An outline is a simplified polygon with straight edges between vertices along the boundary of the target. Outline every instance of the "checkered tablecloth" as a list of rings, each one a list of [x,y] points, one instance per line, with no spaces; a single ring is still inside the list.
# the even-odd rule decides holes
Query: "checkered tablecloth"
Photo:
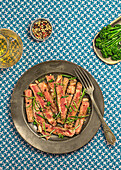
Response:
[[[121,64],[119,63],[115,65],[107,65],[100,60],[95,54],[92,48],[92,41],[97,32],[103,27],[121,15],[121,0],[27,0],[2,0],[2,3],[0,0],[0,28],[7,28],[12,30],[19,34],[23,42],[23,55],[17,64],[10,68],[4,69],[0,69],[0,108],[1,126],[0,124],[1,135],[0,140],[1,148],[1,169],[28,169],[26,170],[35,169],[53,169],[57,170],[60,169],[71,170],[69,169],[95,170],[99,169],[106,170],[116,170],[120,169],[121,149],[120,145],[121,141],[121,100],[120,95],[121,89]],[[17,131],[13,123],[11,115],[10,106],[11,93],[13,92],[13,89],[18,80],[24,72],[33,66],[41,62],[51,60],[60,60],[67,60],[76,63],[84,68],[91,73],[97,81],[103,93],[105,105],[105,113],[104,118],[114,133],[117,140],[115,146],[107,146],[101,127],[92,140],[84,147],[72,153],[59,155],[54,155],[45,153],[34,148],[24,141]],[[43,43],[34,42],[29,33],[29,27],[32,21],[39,17],[44,18],[48,18],[52,24],[53,28],[53,32],[51,37]]]

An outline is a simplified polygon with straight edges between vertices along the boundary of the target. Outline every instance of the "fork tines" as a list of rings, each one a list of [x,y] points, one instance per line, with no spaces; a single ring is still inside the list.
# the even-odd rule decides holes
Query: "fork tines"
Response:
[[[81,68],[77,67],[78,68],[74,69],[74,71],[76,75],[82,84],[84,88],[87,88],[85,89],[93,87],[93,85],[91,81],[90,80],[89,76],[87,75],[86,71]]]

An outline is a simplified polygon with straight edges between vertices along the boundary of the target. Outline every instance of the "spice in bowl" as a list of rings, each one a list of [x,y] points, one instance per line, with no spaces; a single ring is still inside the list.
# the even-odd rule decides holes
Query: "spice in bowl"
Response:
[[[52,27],[49,21],[45,19],[38,19],[33,22],[35,23],[32,23],[30,31],[33,38],[37,40],[42,41],[45,39],[49,38],[50,34],[51,36],[52,31]]]

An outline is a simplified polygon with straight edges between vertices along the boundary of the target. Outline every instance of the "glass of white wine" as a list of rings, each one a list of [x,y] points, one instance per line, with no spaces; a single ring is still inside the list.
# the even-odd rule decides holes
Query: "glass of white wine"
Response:
[[[8,29],[6,29],[2,28],[4,29],[0,29],[0,68],[5,68],[10,67],[17,63],[20,58],[21,58],[23,50],[23,45],[20,37],[14,32]]]

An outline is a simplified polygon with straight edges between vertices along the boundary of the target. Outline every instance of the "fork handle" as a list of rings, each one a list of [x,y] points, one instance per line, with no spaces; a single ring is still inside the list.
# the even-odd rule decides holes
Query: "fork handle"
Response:
[[[112,145],[116,142],[116,139],[113,133],[109,127],[104,120],[102,115],[94,99],[93,95],[90,95],[92,102],[95,108],[95,110],[96,110],[102,124],[104,132],[105,137],[108,143]]]

